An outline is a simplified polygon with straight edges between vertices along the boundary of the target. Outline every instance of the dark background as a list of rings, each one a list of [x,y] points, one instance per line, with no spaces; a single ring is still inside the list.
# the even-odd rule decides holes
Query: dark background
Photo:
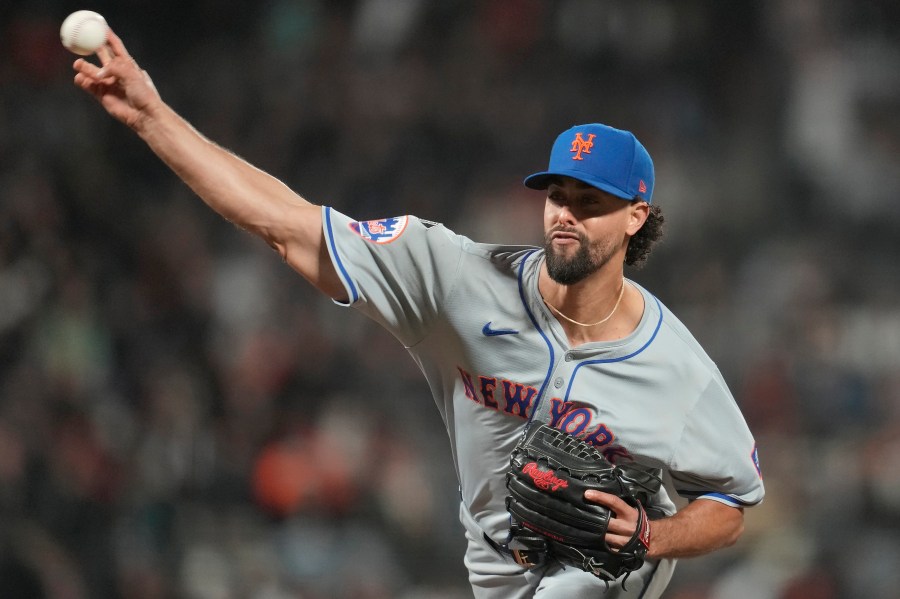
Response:
[[[73,9],[102,12],[170,104],[206,135],[272,173],[308,198],[361,219],[413,213],[483,241],[537,243],[543,198],[521,186],[522,177],[544,167],[555,134],[576,123],[598,121],[634,131],[653,155],[658,173],[654,200],[667,215],[667,235],[642,271],[628,273],[674,309],[719,364],[758,439],[768,498],[747,514],[747,531],[737,547],[681,563],[667,596],[679,599],[895,598],[900,587],[900,155],[900,4],[890,0],[559,0],[433,1],[426,0],[66,2],[4,0],[0,8],[0,455],[0,596],[66,598],[454,598],[468,596],[455,479],[443,427],[415,365],[388,334],[315,293],[262,243],[211,213],[128,131],[72,85],[71,56],[59,45],[58,26]]]

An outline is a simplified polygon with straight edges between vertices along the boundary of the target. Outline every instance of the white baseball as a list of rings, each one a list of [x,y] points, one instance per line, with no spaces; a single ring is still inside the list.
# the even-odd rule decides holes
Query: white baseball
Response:
[[[87,10],[79,10],[69,15],[63,22],[60,29],[60,35],[63,46],[73,53],[84,56],[92,54],[105,44],[109,27],[103,16],[93,11]]]

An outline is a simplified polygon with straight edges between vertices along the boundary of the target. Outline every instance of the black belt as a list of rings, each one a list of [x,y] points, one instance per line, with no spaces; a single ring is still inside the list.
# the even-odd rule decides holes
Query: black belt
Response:
[[[525,549],[511,548],[506,544],[500,544],[495,541],[484,532],[483,537],[488,544],[500,554],[512,557],[515,562],[521,566],[530,569],[544,564],[548,552],[536,549]]]

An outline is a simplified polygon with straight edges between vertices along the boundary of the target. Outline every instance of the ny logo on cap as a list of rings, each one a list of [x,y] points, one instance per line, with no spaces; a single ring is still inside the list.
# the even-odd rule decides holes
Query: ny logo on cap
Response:
[[[575,160],[583,160],[582,152],[590,154],[593,146],[593,140],[596,134],[589,134],[587,140],[583,139],[581,132],[577,132],[575,137],[572,143],[570,152],[576,153],[575,154],[572,159]]]

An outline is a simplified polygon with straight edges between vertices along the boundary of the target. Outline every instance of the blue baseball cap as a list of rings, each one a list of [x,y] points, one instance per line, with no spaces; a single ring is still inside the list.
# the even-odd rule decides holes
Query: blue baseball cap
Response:
[[[525,186],[534,189],[547,189],[553,177],[564,176],[573,178],[626,200],[640,199],[650,203],[654,184],[654,169],[652,160],[648,152],[632,133],[601,124],[595,123],[574,126],[558,136],[552,148],[548,170],[529,175],[524,181]]]

